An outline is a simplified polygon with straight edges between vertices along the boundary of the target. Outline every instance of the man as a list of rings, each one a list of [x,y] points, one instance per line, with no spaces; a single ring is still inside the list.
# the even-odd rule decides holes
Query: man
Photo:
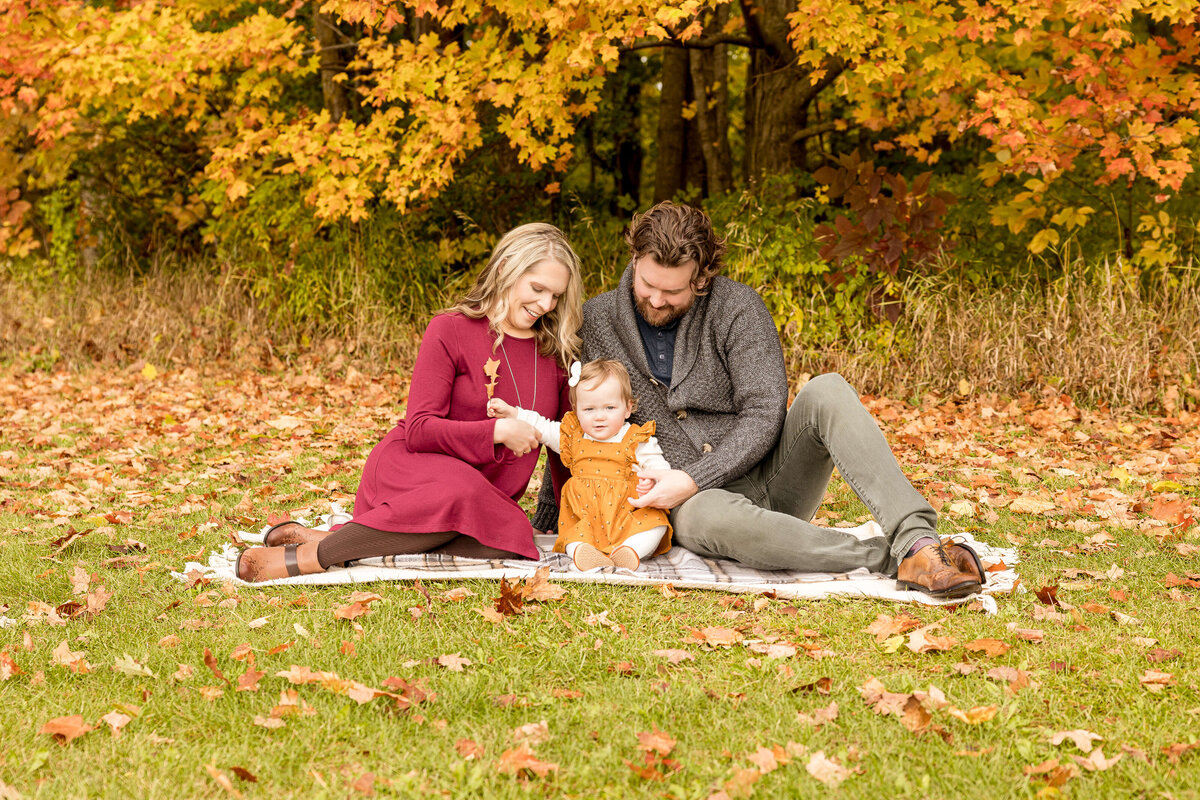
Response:
[[[787,382],[779,336],[765,304],[753,289],[720,275],[724,246],[703,211],[667,202],[635,217],[626,236],[632,258],[617,288],[585,303],[583,328],[584,360],[610,357],[626,364],[639,405],[632,421],[656,420],[657,437],[673,469],[644,472],[656,484],[632,505],[670,509],[677,544],[703,556],[728,558],[762,569],[840,572],[860,567],[897,576],[899,585],[940,597],[960,597],[979,591],[985,577],[976,554],[963,544],[943,545],[936,533],[936,513],[906,480],[878,427],[845,380],[833,373],[812,379],[787,409]],[[821,502],[834,466],[878,521],[884,536],[863,538],[855,532],[815,526],[810,521]],[[547,480],[533,526],[552,530],[557,512]]]

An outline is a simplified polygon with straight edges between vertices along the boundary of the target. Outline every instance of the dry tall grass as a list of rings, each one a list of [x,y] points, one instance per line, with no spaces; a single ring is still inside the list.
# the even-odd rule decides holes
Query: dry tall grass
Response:
[[[862,391],[876,393],[955,392],[963,380],[978,390],[1010,395],[1051,386],[1081,402],[1140,407],[1171,407],[1181,402],[1195,406],[1200,399],[1195,380],[1200,376],[1200,281],[1187,274],[1184,280],[1146,286],[1107,267],[1089,271],[1077,268],[1050,283],[982,290],[935,278],[916,279],[907,286],[905,312],[888,343],[880,344],[877,331],[863,329],[841,344],[813,353],[794,346],[790,355],[796,369],[808,372],[839,371]]]
[[[785,330],[785,349],[791,374],[839,371],[863,392],[903,396],[929,391],[951,394],[964,379],[977,390],[1013,396],[1050,385],[1082,402],[1142,407],[1200,403],[1200,282],[1193,278],[1148,287],[1104,269],[1073,272],[1052,283],[983,291],[937,278],[914,281],[907,288],[905,314],[893,330],[865,326],[835,344],[815,348]],[[304,325],[277,324],[278,312],[255,300],[247,281],[231,270],[155,268],[140,276],[93,272],[68,283],[28,282],[0,264],[0,357],[29,367],[78,366],[93,362],[127,365],[146,360],[159,365],[227,358],[251,358],[269,366],[312,347],[349,354],[374,369],[409,369],[424,320],[410,308],[376,298],[361,276],[342,288],[348,301],[326,319]]]
[[[390,305],[368,298],[369,290],[360,280],[345,287],[345,303],[321,321],[299,324],[278,321],[281,315],[253,296],[249,280],[232,270],[186,269],[156,266],[139,275],[92,271],[65,283],[27,280],[0,267],[0,357],[25,360],[39,367],[60,361],[71,367],[90,362],[125,364],[143,360],[159,363],[194,363],[203,359],[256,358],[267,364],[318,344],[381,362],[380,366],[411,364],[424,321],[413,320]]]

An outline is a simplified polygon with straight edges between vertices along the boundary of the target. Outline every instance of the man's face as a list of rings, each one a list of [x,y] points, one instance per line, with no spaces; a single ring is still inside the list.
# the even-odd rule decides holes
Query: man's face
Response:
[[[697,271],[697,266],[693,260],[675,267],[665,267],[651,257],[644,256],[635,260],[632,285],[635,305],[642,318],[652,326],[660,327],[666,325],[683,316],[693,304],[695,297],[691,282]]]

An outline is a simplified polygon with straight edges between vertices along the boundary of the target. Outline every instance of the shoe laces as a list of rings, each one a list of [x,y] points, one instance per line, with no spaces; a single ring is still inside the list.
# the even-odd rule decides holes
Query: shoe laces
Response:
[[[951,560],[948,553],[945,548],[943,543],[939,537],[938,543],[935,545],[936,551],[941,562],[946,566],[951,567],[955,566]]]

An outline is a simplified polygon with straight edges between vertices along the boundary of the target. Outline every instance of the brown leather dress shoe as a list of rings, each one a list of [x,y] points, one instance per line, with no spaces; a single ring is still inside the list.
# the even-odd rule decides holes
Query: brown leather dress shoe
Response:
[[[917,590],[936,598],[952,598],[963,597],[980,591],[982,572],[976,573],[974,569],[966,570],[957,565],[940,541],[937,545],[928,545],[900,563],[897,576],[898,588]]]
[[[952,541],[944,543],[944,547],[952,563],[961,570],[970,575],[982,585],[986,585],[986,572],[975,550],[964,542]]]

